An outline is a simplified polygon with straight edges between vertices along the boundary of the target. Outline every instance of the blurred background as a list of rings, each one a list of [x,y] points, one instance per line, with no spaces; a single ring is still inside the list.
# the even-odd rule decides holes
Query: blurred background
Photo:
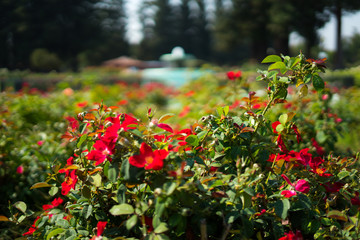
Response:
[[[0,0],[0,68],[38,71],[43,72],[54,70],[61,71],[77,71],[88,66],[98,66],[109,60],[125,56],[134,59],[148,61],[155,66],[162,55],[170,53],[177,46],[182,48],[183,52],[197,60],[196,64],[209,63],[219,65],[235,65],[256,64],[269,54],[278,54],[291,55],[298,54],[300,49],[308,58],[328,57],[328,68],[337,69],[359,65],[360,61],[360,25],[360,1],[346,0],[296,0],[292,1],[280,0],[104,0]],[[353,19],[350,23],[344,20]]]

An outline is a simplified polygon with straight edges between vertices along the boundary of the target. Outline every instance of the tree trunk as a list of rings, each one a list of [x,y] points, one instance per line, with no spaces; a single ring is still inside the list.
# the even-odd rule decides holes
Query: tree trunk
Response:
[[[277,36],[274,41],[274,47],[277,55],[278,54],[282,54],[286,56],[289,55],[289,35],[283,36]]]
[[[335,11],[335,15],[337,23],[336,28],[336,54],[335,65],[335,69],[340,69],[344,68],[343,61],[343,54],[341,38],[342,38],[342,9],[341,0],[337,0],[337,5]]]

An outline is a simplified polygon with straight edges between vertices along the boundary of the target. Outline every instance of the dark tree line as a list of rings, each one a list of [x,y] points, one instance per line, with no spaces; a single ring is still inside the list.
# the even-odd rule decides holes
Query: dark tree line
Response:
[[[62,65],[69,69],[75,69],[81,64],[93,64],[98,63],[105,58],[116,57],[119,52],[127,53],[128,49],[128,44],[125,40],[125,17],[123,0],[105,0],[101,1],[91,0],[0,0],[0,44],[3,50],[0,53],[0,67],[17,68],[28,68],[30,65],[30,55],[37,49],[44,49],[54,54],[62,61]]]
[[[344,0],[290,0],[213,0],[209,1],[199,0],[182,0],[175,5],[169,0],[144,0],[143,5],[146,9],[153,8],[152,14],[145,15],[152,20],[150,25],[142,25],[149,32],[144,37],[137,50],[142,58],[155,59],[163,53],[169,52],[174,46],[179,45],[183,47],[185,51],[191,53],[200,58],[219,63],[237,63],[251,59],[255,61],[261,61],[268,53],[289,54],[289,41],[290,33],[295,32],[305,39],[305,46],[302,50],[307,56],[316,57],[315,50],[320,42],[318,32],[330,19],[333,14],[338,22],[338,39],[336,63],[336,67],[342,68],[341,29],[341,17],[348,12],[360,10],[360,1]],[[215,8],[210,12],[205,8],[210,2]],[[143,51],[150,48],[154,51]],[[140,16],[145,16],[141,10]]]
[[[338,24],[338,41],[336,57],[336,66],[340,69],[343,65],[343,59],[341,39],[341,18],[345,13],[360,10],[360,1],[344,0],[183,0],[143,0],[139,9],[139,21],[142,25],[143,39],[139,44],[130,46],[126,39],[127,14],[124,0],[0,0],[0,67],[15,68],[34,68],[35,59],[54,59],[65,69],[76,69],[82,66],[98,64],[105,60],[123,55],[130,55],[146,60],[157,60],[163,53],[168,53],[176,46],[182,46],[186,53],[190,53],[201,59],[221,64],[228,63],[236,64],[249,60],[259,61],[269,53],[289,54],[289,33],[296,32],[306,40],[303,51],[307,56],[314,57],[314,50],[319,43],[318,30],[324,26],[332,15],[336,16]]]

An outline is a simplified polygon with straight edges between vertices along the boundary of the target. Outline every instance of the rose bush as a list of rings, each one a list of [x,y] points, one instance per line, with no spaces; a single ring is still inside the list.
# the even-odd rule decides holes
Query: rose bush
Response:
[[[238,71],[228,74],[230,91],[219,90],[219,95],[214,99],[224,98],[226,104],[218,104],[215,112],[205,114],[190,124],[182,118],[191,112],[183,108],[180,118],[171,113],[159,115],[149,107],[142,118],[101,103],[95,108],[81,112],[71,120],[67,132],[61,137],[74,148],[72,153],[66,157],[67,161],[60,159],[53,164],[51,173],[46,180],[33,185],[31,189],[48,188],[51,199],[37,214],[29,211],[26,204],[20,201],[10,206],[13,215],[8,219],[15,223],[26,216],[34,219],[23,235],[31,239],[242,239],[327,239],[332,238],[359,239],[359,190],[358,156],[340,156],[329,153],[332,141],[321,139],[321,135],[332,136],[327,132],[330,121],[334,129],[340,128],[340,122],[329,117],[329,111],[307,111],[304,106],[288,108],[284,107],[290,97],[299,96],[300,106],[310,91],[326,102],[324,95],[328,90],[319,74],[324,71],[324,60],[307,59],[301,54],[296,57],[270,55],[262,63],[270,63],[268,70],[260,71],[257,80],[267,83],[262,97],[258,92],[248,91],[248,85],[241,85],[243,76]],[[177,120],[187,122],[188,128],[175,124]],[[319,127],[311,128],[315,120],[321,122]],[[186,96],[191,98],[193,93],[187,91]],[[246,96],[236,99],[245,92]],[[297,88],[288,88],[293,84]]]

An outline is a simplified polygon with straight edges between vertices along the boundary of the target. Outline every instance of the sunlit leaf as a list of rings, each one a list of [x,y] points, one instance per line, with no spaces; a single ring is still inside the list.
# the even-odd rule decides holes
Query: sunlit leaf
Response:
[[[166,114],[160,117],[158,121],[160,123],[161,123],[173,117],[174,115],[175,117],[175,114],[169,113],[167,114]]]
[[[288,120],[288,115],[286,114],[282,114],[279,118],[280,123],[285,126]]]
[[[84,117],[84,119],[89,120],[95,120],[96,119],[94,115],[91,113],[87,113]]]
[[[241,133],[249,132],[253,132],[256,130],[254,128],[248,127],[244,127],[241,131]]]
[[[265,56],[265,60],[264,58],[261,63],[267,63],[278,62],[282,61],[281,57],[277,55],[270,55],[266,57]]]
[[[14,202],[14,206],[22,212],[25,213],[27,208],[27,207],[26,203],[22,202],[23,201],[19,201],[15,203]]]
[[[9,221],[9,220],[6,216],[0,215],[0,221]]]
[[[299,94],[302,99],[304,97],[307,96],[308,92],[308,87],[305,83],[305,85],[301,87]]]
[[[46,240],[49,240],[53,237],[57,235],[58,235],[64,231],[64,229],[60,228],[58,228],[53,230],[47,235]]]
[[[196,147],[197,146],[199,145],[199,140],[197,136],[195,135],[189,135],[185,140],[187,143],[191,145]]]
[[[31,186],[30,189],[40,188],[47,187],[53,187],[53,185],[51,185],[46,182],[41,182],[37,183]]]
[[[133,214],[134,213],[134,209],[131,205],[124,203],[123,204],[115,205],[111,208],[109,212],[113,215],[116,216],[120,215],[124,215]]]
[[[335,218],[335,219],[347,222],[348,220],[348,219],[345,213],[342,212],[338,210],[331,210],[333,211],[329,211],[327,214],[327,217],[331,218]]]

